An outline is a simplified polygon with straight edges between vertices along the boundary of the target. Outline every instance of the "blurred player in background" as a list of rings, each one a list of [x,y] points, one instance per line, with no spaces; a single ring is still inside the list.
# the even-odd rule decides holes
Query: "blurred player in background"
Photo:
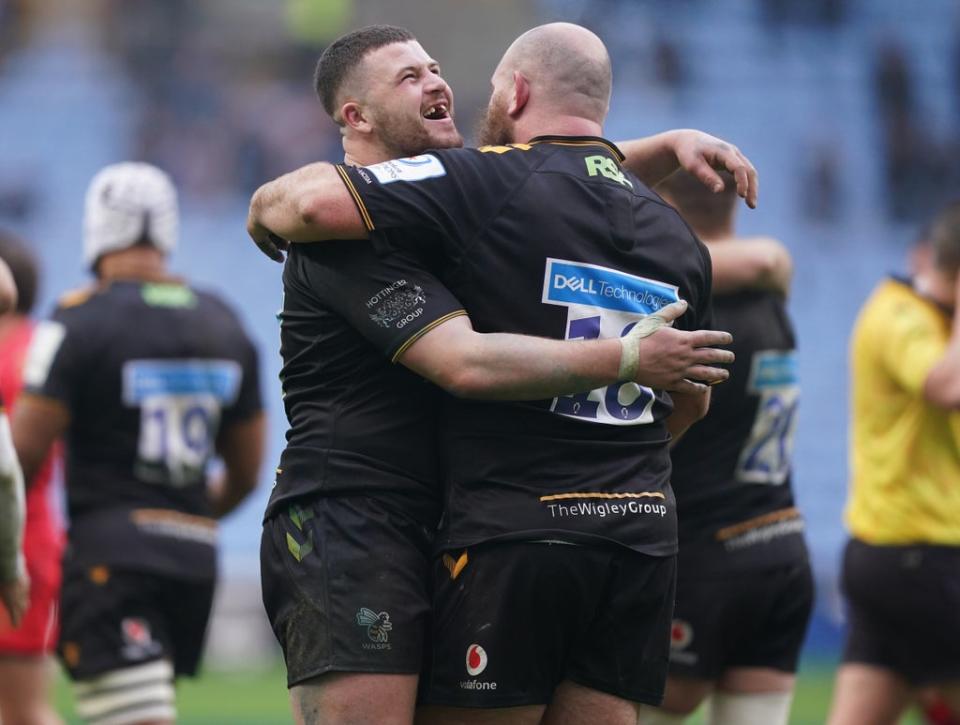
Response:
[[[22,550],[22,542],[25,516],[24,489],[23,477],[12,442],[7,413],[3,405],[2,393],[0,393],[0,622],[5,616],[14,627],[18,626],[28,605],[29,582]],[[0,315],[4,315],[14,309],[17,303],[17,290],[12,273],[6,263],[0,257]]]
[[[27,478],[34,476],[55,439],[65,436],[67,497],[70,525],[64,567],[59,655],[73,682],[78,712],[88,723],[172,723],[175,718],[174,677],[196,673],[213,596],[216,564],[216,519],[231,511],[255,488],[265,434],[255,349],[234,313],[216,296],[196,290],[167,271],[166,256],[176,245],[178,216],[175,188],[165,173],[147,164],[123,163],[104,168],[93,179],[87,192],[84,225],[85,260],[97,278],[92,287],[63,295],[52,317],[35,331],[24,370],[25,391],[14,415],[14,441]],[[207,466],[215,452],[223,459],[225,473],[209,486]]]
[[[61,525],[50,501],[53,455],[52,450],[35,475],[27,478],[26,523],[24,534],[24,554],[30,582],[30,606],[16,630],[0,625],[0,722],[45,724],[61,722],[49,705],[49,682],[52,674],[51,657],[57,639],[57,607],[60,589],[63,536]],[[8,235],[0,235],[0,257],[11,270],[18,294],[15,306],[7,313],[0,316],[0,396],[8,407],[9,417],[13,417],[22,385],[21,375],[27,349],[35,330],[29,316],[34,304],[38,285],[38,274],[36,262],[24,244]]]
[[[813,603],[813,583],[801,518],[791,490],[791,464],[798,398],[794,332],[785,308],[792,267],[788,252],[776,239],[738,239],[735,234],[736,199],[731,179],[722,193],[712,195],[693,177],[678,171],[656,188],[676,208],[710,249],[713,267],[715,324],[732,332],[736,357],[729,380],[714,389],[710,412],[681,438],[672,451],[672,482],[677,498],[680,550],[676,609],[673,622],[670,674],[662,709],[643,712],[641,725],[679,725],[710,694],[710,725],[785,725],[788,720],[797,663]]]
[[[604,389],[511,407],[446,398],[443,432],[448,506],[439,546],[448,552],[435,566],[440,586],[435,614],[435,665],[426,684],[426,702],[447,706],[430,712],[430,722],[539,722],[548,702],[547,722],[577,722],[588,712],[603,722],[636,722],[633,700],[657,702],[666,670],[675,542],[665,418],[670,406],[661,393],[622,383]],[[610,65],[603,43],[588,30],[568,24],[553,24],[525,33],[508,51],[494,75],[495,88],[483,141],[496,144],[527,140],[539,130],[572,135],[546,136],[516,145],[434,152],[422,157],[355,168],[317,164],[278,180],[298,189],[298,178],[311,179],[299,217],[281,205],[257,219],[258,193],[252,205],[251,235],[264,247],[271,241],[257,226],[301,241],[369,236],[386,250],[421,251],[438,257],[444,280],[465,302],[479,328],[572,339],[617,336],[648,314],[680,296],[690,303],[683,325],[702,326],[708,316],[709,259],[677,215],[618,165],[623,157],[609,142],[596,137],[609,103]],[[587,636],[570,630],[597,609],[604,611]],[[661,282],[620,271],[621,267],[670,280]],[[548,259],[548,252],[573,260],[590,259],[591,264]],[[701,416],[706,395],[688,403]],[[606,519],[611,499],[625,510]],[[539,570],[533,592],[530,568]]]
[[[299,245],[292,249],[284,269],[285,295],[281,329],[285,402],[291,427],[266,517],[262,554],[264,601],[285,655],[293,709],[298,721],[398,723],[411,721],[429,600],[426,583],[440,504],[436,419],[437,389],[388,361],[400,362],[454,394],[472,397],[539,398],[613,382],[620,377],[617,361],[633,358],[614,340],[568,343],[537,338],[475,332],[458,301],[425,268],[418,254],[377,255],[370,245],[347,241],[324,245]],[[341,37],[324,52],[317,65],[315,87],[327,111],[342,128],[347,163],[365,165],[462,143],[453,121],[453,98],[436,65],[408,31],[389,26],[369,26]],[[734,147],[699,132],[683,131],[631,143],[638,161],[655,175],[670,173],[680,160],[714,180],[709,164],[721,161],[739,169],[752,204],[756,181],[751,168]],[[719,344],[720,338],[697,338],[682,330],[665,330],[641,343],[644,366],[625,375],[677,386],[713,353],[689,345]],[[311,184],[284,184],[282,179],[263,187],[254,200],[298,225],[297,203],[310,197]],[[671,352],[650,348],[664,339],[678,342]],[[324,583],[339,569],[343,575]]]
[[[890,277],[879,284],[860,312],[851,341],[851,480],[845,520],[851,536],[843,558],[842,585],[848,604],[849,629],[829,720],[830,725],[880,725],[896,722],[921,688],[936,687],[954,713],[960,713],[960,420],[960,319],[956,312],[960,282],[960,202],[941,210],[913,250],[911,277]]]

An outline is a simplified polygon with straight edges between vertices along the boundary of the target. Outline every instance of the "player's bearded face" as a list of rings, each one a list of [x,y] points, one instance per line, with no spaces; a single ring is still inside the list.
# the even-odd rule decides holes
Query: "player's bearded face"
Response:
[[[508,105],[507,94],[500,91],[494,90],[485,113],[479,120],[477,132],[477,141],[479,145],[504,145],[514,142],[513,125],[507,110]]]
[[[453,120],[453,93],[441,76],[437,65],[416,41],[386,46],[371,56],[369,66],[372,77],[381,79],[370,95],[368,109],[381,145],[390,152],[392,157],[417,155],[430,148],[449,148],[463,146],[463,141]]]

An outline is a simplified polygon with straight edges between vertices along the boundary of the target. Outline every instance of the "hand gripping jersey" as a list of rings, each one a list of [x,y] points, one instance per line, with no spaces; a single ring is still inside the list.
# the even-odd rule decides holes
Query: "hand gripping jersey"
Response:
[[[736,356],[727,381],[714,387],[709,414],[689,430],[672,450],[673,484],[677,499],[682,558],[699,550],[738,555],[730,560],[778,564],[803,554],[803,524],[791,491],[791,461],[799,395],[794,333],[781,295],[772,292],[752,291],[713,297],[715,325],[733,334],[732,350]]]
[[[477,330],[519,333],[562,339],[586,339],[624,335],[636,321],[681,297],[690,303],[680,327],[702,327],[709,322],[710,268],[708,253],[673,209],[620,166],[622,155],[602,138],[543,137],[530,144],[440,151],[363,168],[338,167],[379,250],[410,250],[438,258],[437,275],[466,307]],[[673,409],[668,394],[625,382],[602,389],[530,403],[502,404],[446,399],[442,432],[447,498],[440,548],[453,548],[493,539],[553,539],[618,543],[655,556],[676,552],[676,524],[664,419]]]
[[[71,418],[66,438],[66,474],[71,564],[103,564],[182,576],[210,577],[214,569],[215,522],[210,518],[206,494],[206,472],[218,430],[261,410],[256,350],[233,313],[216,297],[178,283],[113,282],[95,290],[65,296],[49,321],[37,327],[24,370],[25,392],[58,400],[69,409]]]
[[[411,256],[400,254],[379,258],[366,242],[346,241],[312,245],[293,245],[284,268],[284,303],[280,314],[283,396],[290,427],[266,517],[303,495],[372,495],[401,498],[404,509],[434,530],[439,517],[441,501],[436,437],[439,390],[404,368],[389,364],[422,334],[446,320],[465,313],[457,300]]]

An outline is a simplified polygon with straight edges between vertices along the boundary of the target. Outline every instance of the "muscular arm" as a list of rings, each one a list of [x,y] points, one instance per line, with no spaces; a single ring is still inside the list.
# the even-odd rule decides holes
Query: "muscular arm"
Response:
[[[409,347],[398,359],[401,363],[453,394],[462,397],[508,400],[532,400],[591,390],[625,379],[630,379],[652,388],[693,391],[702,389],[704,385],[690,381],[718,382],[727,378],[727,370],[707,366],[711,363],[732,361],[733,353],[706,346],[730,343],[729,333],[708,331],[686,332],[664,326],[630,346],[620,339],[565,341],[501,333],[476,333],[468,318],[462,316],[450,320],[431,330]]]
[[[756,208],[758,193],[758,177],[755,168],[737,147],[711,135],[691,129],[676,129],[651,136],[616,143],[626,157],[625,166],[651,188],[682,167],[715,192],[723,189],[723,182],[713,169],[725,169],[734,175],[738,195],[744,199],[750,208]]]
[[[0,258],[0,314],[5,314],[10,311],[16,306],[17,300],[17,289],[11,272],[7,264]]]
[[[54,442],[66,432],[70,422],[69,410],[60,401],[25,393],[20,396],[14,413],[12,425],[14,445],[23,470],[24,478],[28,487],[32,484]]]
[[[221,518],[235,509],[256,487],[263,456],[266,426],[264,413],[259,412],[247,419],[227,426],[220,433],[217,440],[217,453],[224,461],[224,472],[220,477],[211,483],[208,489],[208,495],[215,518]]]
[[[707,243],[711,256],[713,269],[713,292],[717,294],[732,293],[748,289],[770,290],[780,292],[786,297],[789,293],[793,270],[792,258],[785,246],[775,239],[762,237],[746,239],[732,239],[721,242]]]
[[[334,166],[325,162],[318,162],[298,169],[263,185],[253,195],[249,208],[247,226],[248,233],[263,251],[278,261],[284,259],[277,249],[284,249],[283,240],[294,242],[308,242],[335,239],[364,239],[368,236],[366,228],[348,189]]]

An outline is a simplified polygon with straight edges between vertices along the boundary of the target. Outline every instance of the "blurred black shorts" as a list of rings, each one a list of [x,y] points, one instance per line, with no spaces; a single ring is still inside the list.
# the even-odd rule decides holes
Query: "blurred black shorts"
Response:
[[[60,605],[61,629],[57,655],[73,680],[84,680],[103,673],[164,658],[172,662],[177,675],[195,675],[201,658],[213,597],[215,583],[212,578],[186,579],[148,573],[111,569],[107,566],[65,567]]]
[[[421,667],[429,613],[429,580],[433,532],[391,503],[368,497],[313,497],[294,504],[264,523],[261,544],[261,580],[264,606],[286,661],[288,687],[329,672],[392,673],[418,673]]]
[[[770,668],[791,673],[795,672],[814,602],[814,586],[809,562],[804,552],[796,561],[751,569],[725,567],[728,558],[721,550],[712,562],[699,558],[695,566],[684,567],[682,553],[677,588],[677,598],[671,635],[670,676],[715,680],[727,669],[739,667]]]
[[[913,685],[920,686],[960,680],[960,547],[920,545],[908,546],[873,546],[852,538],[847,544],[843,561],[842,584],[848,603],[849,628],[843,658],[843,662],[869,664],[893,670]]]
[[[422,679],[421,699],[425,704],[480,708],[506,707],[549,703],[556,686],[564,679],[629,700],[655,705],[662,701],[666,675],[676,570],[676,557],[654,558],[619,546],[599,547],[537,542],[509,542],[480,545],[463,552],[446,554],[434,566],[436,586],[431,660]]]

